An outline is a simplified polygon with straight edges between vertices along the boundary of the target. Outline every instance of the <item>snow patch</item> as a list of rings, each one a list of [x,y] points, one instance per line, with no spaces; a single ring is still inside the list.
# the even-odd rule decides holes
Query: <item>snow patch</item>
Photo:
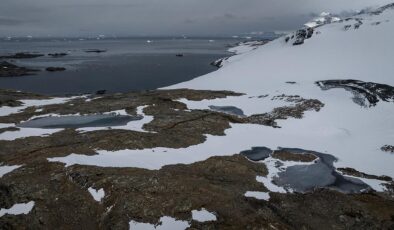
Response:
[[[88,190],[89,192],[92,196],[97,202],[101,202],[102,200],[105,196],[105,192],[103,188],[102,188],[98,190],[95,189],[91,187],[89,187]]]
[[[261,200],[266,200],[267,202],[270,198],[270,197],[269,193],[265,192],[251,191],[249,191],[245,193],[245,197],[249,197]]]
[[[312,28],[324,25],[325,24],[333,23],[335,22],[339,22],[341,19],[338,17],[333,16],[331,13],[326,12],[322,12],[319,17],[314,18],[314,19],[304,25],[307,27]]]
[[[22,203],[14,204],[11,208],[7,209],[1,209],[0,212],[0,217],[1,217],[7,214],[12,215],[18,215],[25,214],[25,215],[29,213],[33,208],[35,204],[35,202],[33,201],[31,201],[27,203]]]
[[[16,169],[21,167],[23,165],[16,165],[12,166],[2,165],[4,166],[0,166],[0,178]]]
[[[184,230],[191,226],[190,225],[187,221],[183,221],[177,220],[171,217],[165,216],[160,218],[160,223],[157,225],[155,225],[147,223],[143,223],[137,222],[133,220],[129,222],[129,229],[132,230]]]
[[[6,128],[13,127],[16,125],[12,123],[0,123],[0,129]]]
[[[201,222],[216,221],[217,219],[216,215],[210,212],[203,208],[200,210],[193,210],[192,213],[192,219],[196,221]]]

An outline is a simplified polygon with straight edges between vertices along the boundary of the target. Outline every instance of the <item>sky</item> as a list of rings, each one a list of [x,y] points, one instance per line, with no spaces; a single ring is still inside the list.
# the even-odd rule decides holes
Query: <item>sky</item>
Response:
[[[286,31],[293,30],[298,28],[317,14],[324,11],[339,13],[349,12],[371,6],[383,5],[394,1],[394,0],[1,0],[0,15],[0,36],[96,36],[101,34],[123,36],[185,35],[217,36],[246,34],[255,31]]]

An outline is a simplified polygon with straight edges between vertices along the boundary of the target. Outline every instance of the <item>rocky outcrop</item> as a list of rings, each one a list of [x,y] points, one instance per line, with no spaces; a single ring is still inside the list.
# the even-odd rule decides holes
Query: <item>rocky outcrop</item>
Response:
[[[378,15],[382,13],[386,10],[390,9],[394,9],[394,3],[390,3],[392,4],[388,4],[384,6],[378,8],[378,9],[370,11],[363,11],[360,13],[369,13],[373,15]]]
[[[392,145],[385,145],[381,147],[381,150],[385,152],[394,153],[394,146]]]
[[[21,67],[6,61],[2,61],[1,63],[0,61],[0,77],[17,77],[21,76],[36,75],[34,74],[40,70],[27,68],[25,67]]]
[[[367,82],[356,80],[349,79],[351,80],[331,80],[319,81],[315,83],[323,90],[327,90],[337,88],[341,88],[347,90],[353,94],[352,100],[357,104],[364,107],[371,107],[375,106],[379,101],[390,102],[394,102],[394,87],[389,85],[376,83],[372,82]]]
[[[107,50],[97,49],[88,49],[84,51],[87,53],[102,53],[107,52]]]
[[[337,168],[337,170],[346,175],[354,176],[357,177],[361,178],[372,179],[384,181],[390,182],[394,180],[390,177],[386,176],[377,176],[368,174],[361,172],[358,171],[352,168]]]
[[[48,67],[47,66],[46,71],[51,72],[55,72],[64,71],[67,69],[63,67]]]
[[[244,119],[246,120],[246,123],[258,124],[270,126],[280,128],[277,124],[277,120],[284,120],[290,118],[295,118],[299,119],[303,117],[304,112],[309,111],[314,111],[318,112],[324,105],[322,102],[316,99],[305,99],[298,96],[285,96],[281,95],[280,97],[274,97],[273,100],[285,100],[288,102],[292,102],[295,104],[291,106],[286,106],[274,108],[271,112],[266,113],[262,114],[258,114],[252,115]]]
[[[296,32],[285,37],[285,42],[287,43],[291,41],[292,41],[292,44],[296,46],[297,45],[302,45],[306,39],[310,39],[313,35],[314,31],[314,28],[310,27],[306,28],[304,28],[296,31]]]
[[[107,93],[107,90],[98,90],[97,92],[96,90],[96,95],[103,95]]]
[[[236,107],[232,106],[212,106],[212,105],[208,107],[211,109],[211,110],[223,113],[226,113],[232,115],[243,117],[245,116],[243,111],[240,109]]]
[[[250,41],[240,42],[233,46],[229,46],[229,47],[228,51],[235,54],[240,54],[248,52],[254,50],[263,45],[267,44],[267,43],[272,40],[266,39],[262,39],[264,40],[256,40]],[[223,67],[228,62],[231,57],[225,57],[216,60],[210,63],[211,65],[216,67],[219,68]]]
[[[42,54],[28,53],[20,52],[22,53],[17,53],[12,55],[4,56],[0,56],[0,59],[27,59],[41,57],[46,55]]]
[[[322,13],[321,13],[319,17],[315,18],[311,21],[305,24],[304,27],[291,34],[287,35],[284,39],[286,43],[290,43],[295,46],[304,44],[304,43],[306,39],[310,39],[313,35],[315,31],[315,28],[317,28],[324,25],[341,21],[341,19],[329,13],[324,12]]]
[[[48,56],[50,56],[54,58],[63,57],[69,55],[66,53],[49,53]]]
[[[224,57],[226,58],[221,58],[210,63],[211,65],[217,67],[217,68],[221,68],[226,60],[228,60],[228,57]]]
[[[48,99],[48,97],[37,94],[32,93],[20,92],[9,90],[0,89],[0,106],[6,106],[13,107],[20,106],[24,103],[21,102],[21,100],[30,99]]]
[[[301,154],[297,154],[281,149],[279,150],[277,150],[272,153],[272,157],[284,161],[304,162],[312,162],[318,159],[319,158],[312,153],[308,153],[308,152]]]
[[[306,29],[300,29],[302,30],[297,30],[295,34],[295,42],[294,40],[293,45],[299,45],[303,44],[305,39],[306,39],[307,32]]]

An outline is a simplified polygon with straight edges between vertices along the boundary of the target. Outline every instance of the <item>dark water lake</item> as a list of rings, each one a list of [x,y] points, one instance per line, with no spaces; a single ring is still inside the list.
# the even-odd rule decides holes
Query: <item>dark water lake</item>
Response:
[[[124,92],[154,89],[186,81],[216,70],[216,67],[210,65],[211,62],[219,58],[232,55],[226,51],[229,45],[233,45],[241,40],[229,38],[190,38],[186,39],[162,38],[124,38],[122,39],[87,40],[72,39],[68,40],[45,39],[0,41],[0,56],[20,52],[35,52],[45,54],[45,56],[32,59],[17,59],[12,61],[18,65],[41,69],[37,75],[20,77],[0,78],[0,88],[11,89],[54,95],[93,93],[99,90],[107,90],[107,92]],[[68,70],[62,72],[46,72],[45,67],[64,67]],[[54,58],[47,55],[51,53],[68,53],[67,56]],[[107,50],[102,53],[86,53],[87,49],[96,49]],[[177,57],[176,54],[183,54],[183,57]]]

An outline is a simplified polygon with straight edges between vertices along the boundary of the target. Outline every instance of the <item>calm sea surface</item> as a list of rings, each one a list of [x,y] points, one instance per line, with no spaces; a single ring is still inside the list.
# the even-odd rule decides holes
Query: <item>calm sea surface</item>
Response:
[[[236,39],[220,39],[198,38],[183,39],[163,38],[124,38],[122,39],[85,40],[73,39],[69,40],[59,39],[39,39],[14,41],[0,41],[0,56],[17,52],[34,52],[46,54],[46,56],[32,59],[23,59],[13,60],[15,64],[37,68],[43,70],[34,76],[30,76],[6,78],[0,78],[0,88],[11,89],[54,95],[93,93],[99,90],[107,90],[107,92],[124,92],[154,89],[189,80],[217,69],[209,64],[219,58],[232,55],[226,51],[229,45],[233,45],[240,41]],[[45,67],[64,67],[68,70],[62,72],[46,72]],[[56,58],[47,56],[48,53],[68,53],[67,56]],[[87,49],[100,49],[108,51],[103,53],[86,53]],[[176,54],[183,54],[183,57],[177,57]]]

